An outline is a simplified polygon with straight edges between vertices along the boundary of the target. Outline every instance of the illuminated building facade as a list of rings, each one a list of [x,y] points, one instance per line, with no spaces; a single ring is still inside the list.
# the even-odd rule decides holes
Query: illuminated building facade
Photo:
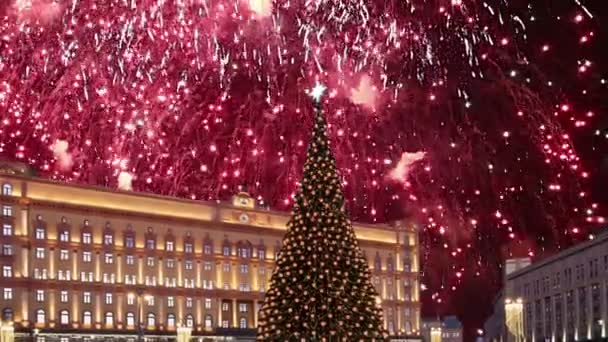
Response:
[[[607,341],[608,297],[608,232],[604,232],[590,240],[572,247],[544,260],[506,274],[505,309],[506,341],[549,341],[554,342],[587,341]]]
[[[15,332],[70,335],[100,333],[141,336],[176,335],[179,327],[191,328],[183,334],[195,336],[221,335],[221,331],[251,330],[257,326],[258,313],[289,218],[289,214],[257,208],[254,199],[243,193],[236,195],[231,203],[191,201],[151,195],[56,183],[28,176],[26,167],[0,162],[1,249],[0,258],[0,314],[3,322],[12,322]],[[420,322],[418,238],[414,226],[404,221],[388,225],[354,225],[356,234],[369,261],[373,282],[378,290],[385,317],[385,327],[394,334],[418,335]]]

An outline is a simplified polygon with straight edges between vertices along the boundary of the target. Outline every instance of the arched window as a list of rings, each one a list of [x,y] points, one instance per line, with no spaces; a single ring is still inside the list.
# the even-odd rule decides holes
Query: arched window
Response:
[[[2,320],[6,322],[12,322],[13,320],[14,313],[12,308],[4,308],[2,312]]]
[[[83,314],[83,325],[87,326],[92,324],[92,313],[89,311],[84,311]]]
[[[45,323],[46,318],[45,311],[42,309],[38,309],[36,312],[36,323],[43,324]]]
[[[68,325],[69,323],[69,312],[66,310],[61,310],[60,313],[60,324],[64,325]]]
[[[2,195],[7,196],[11,196],[12,194],[12,185],[7,183],[4,183],[2,187]]]
[[[126,317],[126,323],[127,327],[134,327],[135,325],[135,316],[133,312],[127,312]]]
[[[147,325],[150,329],[151,328],[156,326],[155,316],[154,313],[148,313],[147,318]]]
[[[172,328],[176,327],[175,326],[175,315],[173,314],[168,314],[167,317],[167,327]]]
[[[112,312],[106,312],[105,315],[105,326],[108,327],[112,327],[114,324],[114,316]]]
[[[190,328],[194,326],[194,320],[192,315],[187,315],[186,318],[186,327],[190,327]]]
[[[205,328],[212,328],[213,323],[212,316],[210,315],[206,315],[205,318]]]
[[[247,327],[247,320],[244,318],[240,318],[239,324],[239,328],[244,329],[248,328]]]

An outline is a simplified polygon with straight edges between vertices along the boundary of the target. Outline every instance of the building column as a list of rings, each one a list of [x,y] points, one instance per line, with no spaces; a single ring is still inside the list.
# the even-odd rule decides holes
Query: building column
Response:
[[[254,328],[257,328],[258,324],[258,303],[255,299],[253,302],[253,309],[252,307],[254,314]]]
[[[232,315],[233,313],[232,322],[232,327],[235,328],[239,327],[238,320],[237,304],[237,300],[233,298],[232,303]]]

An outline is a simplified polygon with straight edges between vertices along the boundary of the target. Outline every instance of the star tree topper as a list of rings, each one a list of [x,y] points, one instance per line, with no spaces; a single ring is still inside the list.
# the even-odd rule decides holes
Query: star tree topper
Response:
[[[322,84],[318,82],[317,82],[310,94],[310,95],[316,103],[319,103],[324,93],[327,88]]]

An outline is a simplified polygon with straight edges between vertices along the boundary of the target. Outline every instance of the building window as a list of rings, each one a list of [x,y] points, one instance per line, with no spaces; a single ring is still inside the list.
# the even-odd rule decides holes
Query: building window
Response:
[[[226,312],[227,311],[229,310],[229,304],[227,303],[222,303],[222,311]]]
[[[83,325],[87,326],[91,325],[92,321],[92,313],[89,311],[84,311],[83,314]]]
[[[7,244],[2,246],[2,254],[5,256],[9,256],[13,255],[13,246]]]
[[[134,259],[135,259],[133,255],[127,255],[126,258],[126,264],[129,265],[134,265]]]
[[[11,217],[12,215],[12,207],[10,206],[3,206],[3,212],[2,210],[3,216],[6,216]]]
[[[83,252],[83,262],[88,263],[90,263],[92,260],[92,253],[87,251]]]
[[[2,312],[2,320],[6,322],[13,322],[13,316],[14,316],[12,308],[4,308]]]
[[[134,305],[135,301],[135,295],[131,294],[130,293],[127,297],[127,305]]]
[[[82,243],[85,244],[91,244],[92,242],[92,237],[91,233],[87,232],[83,232],[82,235]]]
[[[185,253],[192,253],[193,251],[193,247],[192,243],[185,243],[184,248]]]
[[[3,296],[4,300],[11,300],[13,297],[13,289],[11,288],[4,288],[3,292]]]
[[[36,258],[39,259],[44,259],[45,255],[45,249],[43,248],[36,248]]]
[[[258,252],[258,257],[260,260],[264,260],[265,258],[265,249],[259,249]]]
[[[60,293],[60,302],[65,303],[69,302],[68,301],[68,291],[62,290]]]
[[[172,241],[166,241],[165,248],[166,251],[174,251],[174,242]]]
[[[12,194],[12,185],[8,183],[4,183],[2,187],[2,194],[5,196],[11,196]]]
[[[114,324],[114,316],[112,312],[106,312],[105,315],[105,326],[108,327],[112,327]]]
[[[154,266],[155,262],[154,257],[148,257],[147,260],[147,266],[152,267]]]
[[[245,318],[241,318],[239,322],[239,328],[244,329],[248,328],[247,327],[247,322]]]
[[[125,237],[125,247],[128,248],[134,248],[135,244],[134,241],[134,237],[130,236],[126,236],[128,237]]]
[[[192,328],[194,325],[194,320],[192,315],[187,315],[186,318],[186,327]]]
[[[192,260],[186,260],[185,263],[185,269],[188,270],[192,270],[193,268],[193,264]]]
[[[69,312],[66,310],[62,310],[60,313],[60,324],[63,325],[68,325],[69,323]]]
[[[70,238],[69,235],[69,231],[65,230],[64,230],[60,232],[59,239],[62,242],[69,242]]]
[[[36,300],[39,302],[44,302],[45,294],[43,290],[37,290],[36,293]]]
[[[240,272],[244,274],[248,273],[248,265],[246,264],[241,264],[240,267]]]
[[[245,303],[240,303],[239,306],[239,312],[242,313],[246,313],[247,311],[247,304]]]
[[[13,228],[11,224],[3,224],[3,236],[12,236],[13,234]]]
[[[104,234],[104,245],[109,245],[109,246],[113,245],[113,235],[109,233],[105,233],[107,234]]]
[[[227,320],[223,320],[222,323],[222,328],[229,328],[229,321]]]
[[[230,263],[224,263],[223,266],[223,271],[226,272],[230,272]]]
[[[155,321],[155,317],[154,313],[148,313],[147,318],[147,326],[150,327],[155,327],[156,323]]]
[[[204,247],[204,254],[210,255],[211,253],[212,255],[212,246],[209,244],[205,244]]]
[[[187,297],[186,300],[186,307],[188,308],[192,308],[193,306],[193,299],[191,297]]]
[[[45,229],[43,228],[36,228],[35,231],[35,238],[39,240],[41,240],[45,239]]]
[[[230,246],[224,245],[223,250],[223,255],[226,256],[230,256],[231,252],[230,250],[231,250]]]
[[[126,323],[128,327],[134,327],[135,325],[135,316],[133,312],[127,312],[126,317]]]
[[[69,251],[64,249],[63,249],[61,250],[60,251],[60,260],[68,260],[69,258]]]
[[[206,315],[205,318],[205,328],[209,329],[212,328],[213,323],[211,315]]]
[[[113,298],[112,293],[106,293],[105,296],[105,304],[112,304],[113,300]]]
[[[45,311],[42,309],[38,309],[36,312],[36,323],[40,324],[44,324],[46,320],[46,318]]]
[[[175,306],[175,298],[173,296],[169,296],[168,298],[167,296],[167,307],[170,307],[171,308]]]
[[[174,264],[175,260],[173,259],[167,259],[166,262],[166,267],[169,268],[174,268]]]
[[[265,274],[265,266],[260,266],[258,270],[259,274],[263,274],[261,275]]]
[[[83,292],[83,303],[88,304],[92,303],[91,302],[91,293],[89,292]]]
[[[175,326],[175,315],[173,314],[168,314],[167,317],[167,326],[170,328],[174,328]]]
[[[205,309],[211,309],[212,303],[210,298],[205,298]]]
[[[212,263],[208,261],[205,261],[204,264],[204,270],[207,271],[211,271],[212,269]]]
[[[156,244],[154,239],[149,239],[147,240],[146,241],[146,248],[152,250],[154,250]]]
[[[108,264],[113,264],[113,254],[109,253],[105,253],[104,258],[105,263]]]
[[[145,297],[148,306],[154,306],[155,300],[153,296],[149,296]]]

